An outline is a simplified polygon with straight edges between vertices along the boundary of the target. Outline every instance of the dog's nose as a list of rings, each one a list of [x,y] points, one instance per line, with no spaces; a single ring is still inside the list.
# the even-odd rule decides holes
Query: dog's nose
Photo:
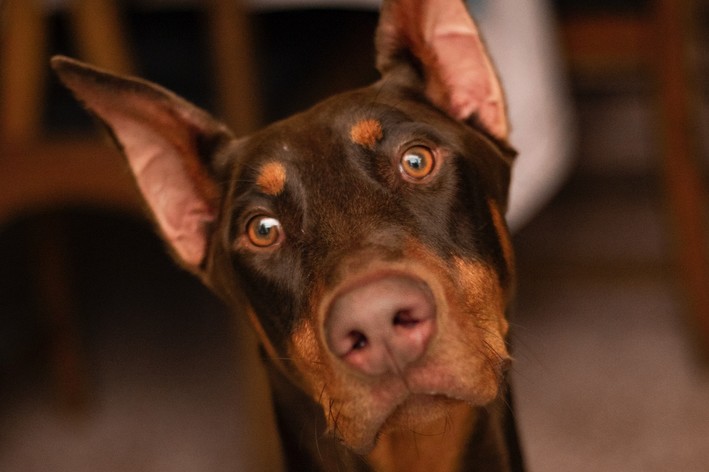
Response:
[[[347,364],[366,375],[378,375],[388,373],[400,373],[424,354],[436,329],[436,309],[434,297],[427,284],[415,278],[397,275],[391,275],[374,279],[358,285],[338,295],[330,305],[325,322],[325,335],[330,350]]]

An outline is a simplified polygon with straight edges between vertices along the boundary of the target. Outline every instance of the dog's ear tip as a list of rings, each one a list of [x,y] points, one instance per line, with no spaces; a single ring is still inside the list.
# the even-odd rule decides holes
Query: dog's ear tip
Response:
[[[67,56],[59,55],[55,55],[50,60],[50,64],[51,68],[58,77],[67,87],[71,88],[71,84],[74,82],[73,78],[82,75],[81,73],[86,71],[91,68],[82,62]]]
[[[53,65],[58,65],[64,62],[68,62],[74,60],[69,57],[61,54],[56,54],[58,55],[53,55],[50,59],[50,63]]]
[[[98,68],[82,61],[63,55],[56,55],[50,58],[50,65],[53,71],[58,75],[60,79],[66,83],[67,79],[73,76],[83,76],[100,74],[105,72]]]
[[[55,55],[50,58],[50,65],[54,71],[59,72],[78,66],[80,62],[74,59],[67,56],[61,55]]]

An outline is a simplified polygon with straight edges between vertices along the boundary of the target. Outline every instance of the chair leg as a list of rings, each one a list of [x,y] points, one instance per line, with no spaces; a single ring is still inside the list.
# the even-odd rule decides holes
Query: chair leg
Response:
[[[238,136],[254,131],[260,122],[257,80],[254,66],[252,40],[248,15],[242,0],[211,0],[207,3],[211,44],[213,45],[213,57],[215,68],[217,97],[221,107],[220,112],[226,122]]]
[[[88,399],[88,370],[82,350],[82,343],[77,321],[75,301],[73,297],[67,242],[65,226],[59,216],[42,216],[33,229],[31,244],[35,247],[35,268],[40,311],[49,324],[50,334],[50,353],[53,381],[58,403],[62,408],[75,410],[85,405]]]
[[[0,3],[0,55],[0,128],[0,142],[25,142],[36,137],[41,121],[45,72],[47,65],[45,60],[46,34],[41,0],[6,0]]]
[[[94,64],[117,73],[126,74],[131,74],[135,72],[131,54],[126,43],[119,9],[114,0],[75,0],[70,2],[72,23],[74,28],[78,47],[84,59]]]
[[[688,61],[688,44],[691,33],[692,1],[656,0],[657,42],[657,69],[659,80],[660,110],[662,138],[664,142],[663,177],[675,234],[677,264],[689,303],[688,307],[692,316],[691,328],[695,330],[696,339],[703,355],[709,360],[709,258],[707,247],[709,241],[706,222],[707,212],[706,203],[707,193],[704,180],[704,171],[697,158],[698,145],[697,132],[694,85]]]

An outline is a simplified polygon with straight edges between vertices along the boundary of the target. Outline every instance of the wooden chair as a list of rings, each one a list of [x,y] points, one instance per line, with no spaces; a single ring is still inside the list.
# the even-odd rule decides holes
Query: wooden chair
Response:
[[[704,180],[706,173],[699,160],[697,93],[692,61],[689,54],[696,27],[693,21],[696,17],[697,5],[693,0],[649,0],[647,11],[636,15],[613,16],[606,14],[572,16],[563,21],[562,32],[571,69],[576,74],[598,76],[642,68],[650,72],[654,79],[658,121],[658,147],[661,151],[661,167],[664,190],[670,211],[669,220],[676,253],[676,267],[679,280],[687,297],[691,328],[703,355],[709,360],[709,258],[707,247],[709,241],[706,224],[707,206],[707,193]]]

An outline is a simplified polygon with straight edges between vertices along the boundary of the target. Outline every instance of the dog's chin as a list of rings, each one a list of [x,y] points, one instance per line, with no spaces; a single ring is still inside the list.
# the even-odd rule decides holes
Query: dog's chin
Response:
[[[412,394],[394,408],[390,415],[386,417],[378,427],[372,428],[372,434],[356,438],[343,438],[343,443],[354,452],[364,455],[369,454],[375,447],[379,439],[386,435],[404,431],[427,436],[440,435],[445,433],[448,428],[453,410],[462,405],[469,406],[468,402],[450,397],[442,394]]]
[[[465,377],[461,372],[453,372],[460,375],[455,377],[449,376],[433,377],[430,370],[412,371],[407,378],[403,388],[395,388],[396,384],[388,384],[381,389],[367,390],[366,393],[379,401],[367,404],[370,408],[358,415],[349,414],[340,416],[330,428],[348,448],[359,454],[368,454],[376,445],[378,439],[398,431],[406,431],[428,436],[434,435],[459,418],[460,412],[486,406],[499,397],[505,362],[501,361],[493,366],[484,363],[485,368],[476,371],[477,375]],[[435,369],[439,374],[441,369]]]
[[[407,430],[422,434],[434,434],[441,423],[445,423],[450,417],[452,408],[464,402],[444,395],[437,394],[431,395],[417,394],[413,394],[402,403],[396,409],[387,419],[380,430],[380,434],[386,434],[392,431],[401,430]]]

